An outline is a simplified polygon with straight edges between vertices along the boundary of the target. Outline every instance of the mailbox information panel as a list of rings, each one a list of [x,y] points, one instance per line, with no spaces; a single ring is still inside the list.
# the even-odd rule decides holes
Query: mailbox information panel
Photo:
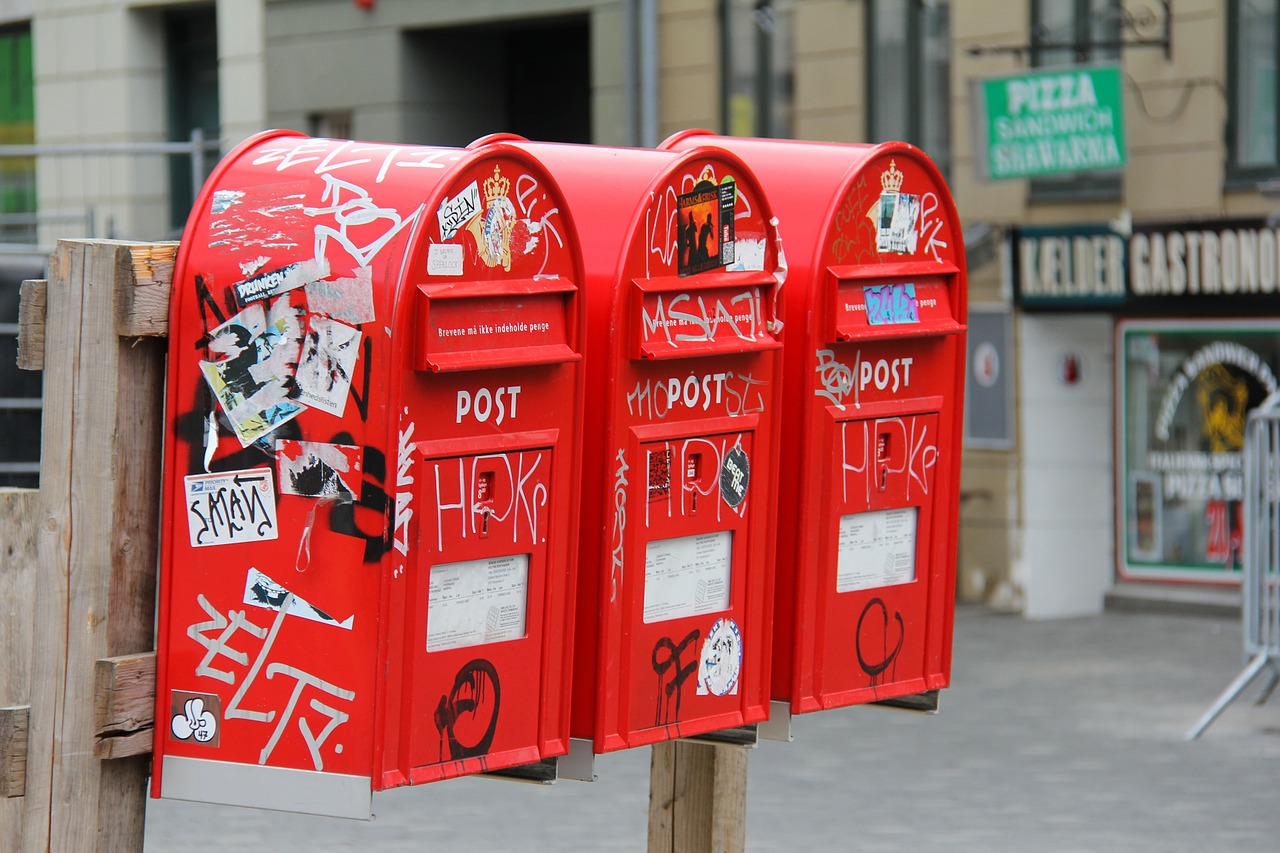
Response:
[[[171,312],[154,795],[343,816],[368,817],[371,791],[540,760],[568,749],[568,659],[576,521],[577,433],[581,412],[579,262],[571,223],[555,187],[528,154],[497,145],[478,151],[371,144],[268,132],[244,142],[218,166],[196,202],[179,250]]]

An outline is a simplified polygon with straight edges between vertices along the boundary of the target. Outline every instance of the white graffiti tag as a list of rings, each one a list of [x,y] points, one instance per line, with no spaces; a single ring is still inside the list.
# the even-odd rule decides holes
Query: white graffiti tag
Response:
[[[355,692],[330,683],[297,667],[278,662],[268,662],[273,646],[292,604],[293,595],[288,593],[268,630],[247,619],[245,610],[232,610],[225,614],[218,611],[202,594],[197,597],[198,605],[211,617],[209,621],[195,623],[188,627],[187,634],[207,649],[207,654],[196,669],[196,676],[207,676],[231,684],[235,683],[236,673],[212,668],[210,664],[216,657],[225,657],[241,668],[248,664],[248,654],[228,646],[232,636],[241,631],[262,642],[252,663],[244,674],[234,695],[224,710],[225,718],[268,724],[277,720],[277,709],[252,709],[243,707],[264,665],[267,680],[279,674],[295,678],[297,683],[266,743],[259,754],[259,764],[266,764],[295,714],[298,701],[307,687],[325,693],[333,700],[354,701]],[[333,731],[350,717],[349,713],[313,698],[308,706],[327,720],[316,735],[305,714],[297,714],[297,726],[309,751],[315,771],[322,771],[324,765],[321,749]],[[208,635],[213,631],[219,632],[215,638]]]
[[[326,174],[322,177],[326,185],[321,198],[329,206],[321,207],[304,207],[304,214],[313,217],[332,216],[337,227],[318,223],[315,229],[315,258],[324,258],[329,239],[334,238],[361,267],[369,266],[372,259],[402,230],[413,223],[424,210],[425,205],[420,205],[408,216],[402,218],[398,211],[389,207],[381,207],[374,203],[367,190],[359,186]],[[355,229],[359,229],[365,242],[358,244],[351,232]],[[374,233],[370,234],[370,227],[385,221],[385,226],[373,229]]]

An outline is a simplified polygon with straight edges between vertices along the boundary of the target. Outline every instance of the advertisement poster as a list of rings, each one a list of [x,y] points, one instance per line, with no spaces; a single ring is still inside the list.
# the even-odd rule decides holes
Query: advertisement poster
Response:
[[[1131,579],[1176,580],[1217,583],[1238,583],[1242,560],[1243,448],[1247,413],[1280,387],[1275,374],[1280,361],[1280,323],[1221,322],[1132,321],[1120,324],[1118,347],[1122,420],[1118,496],[1123,508],[1120,573]]]

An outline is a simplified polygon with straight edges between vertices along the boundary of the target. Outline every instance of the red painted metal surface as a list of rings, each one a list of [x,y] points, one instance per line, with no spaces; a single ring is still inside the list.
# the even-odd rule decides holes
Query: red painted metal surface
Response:
[[[592,738],[598,753],[762,721],[768,711],[770,626],[780,353],[776,322],[777,246],[772,212],[751,171],[735,156],[709,147],[678,154],[588,146],[512,142],[547,165],[581,225],[588,323],[579,602],[575,641],[573,735]]]
[[[296,782],[366,792],[535,761],[567,751],[584,321],[575,231],[558,187],[528,153],[499,143],[478,150],[427,148],[317,139],[270,131],[244,142],[217,167],[194,206],[178,255],[171,312],[155,756],[153,795],[197,798],[207,770],[212,799],[273,808],[316,809],[287,790]]]
[[[784,411],[781,439],[773,695],[801,712],[888,699],[946,687],[950,677],[961,451],[967,288],[960,221],[942,175],[922,151],[904,143],[856,145],[722,137],[689,130],[662,143],[668,151],[717,144],[741,156],[757,174],[778,215],[787,269],[784,297]]]

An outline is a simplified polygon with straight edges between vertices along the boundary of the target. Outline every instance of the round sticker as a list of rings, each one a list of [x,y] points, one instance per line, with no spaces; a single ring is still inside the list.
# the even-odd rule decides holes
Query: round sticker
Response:
[[[734,447],[727,453],[720,472],[720,488],[722,497],[731,508],[737,508],[745,498],[750,478],[750,468],[747,454],[739,447]]]
[[[732,619],[721,618],[712,627],[703,645],[699,667],[697,692],[702,695],[710,693],[719,696],[737,693],[739,676],[742,660],[742,642],[740,630]]]

